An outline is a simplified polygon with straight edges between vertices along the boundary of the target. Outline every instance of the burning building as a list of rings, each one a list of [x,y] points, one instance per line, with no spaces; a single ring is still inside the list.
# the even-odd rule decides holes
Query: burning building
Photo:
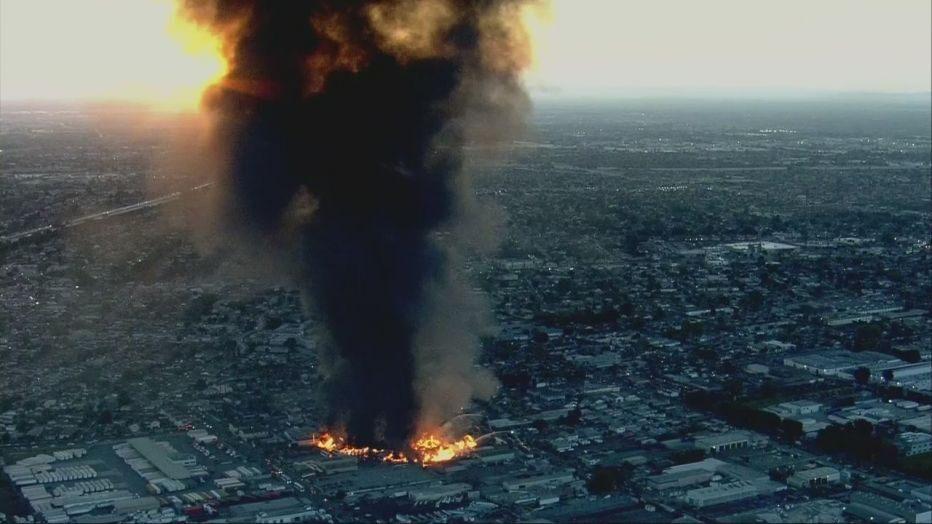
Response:
[[[309,440],[306,444],[316,447],[329,453],[354,457],[374,458],[389,463],[416,463],[427,465],[446,462],[467,454],[478,447],[477,439],[469,435],[456,439],[443,434],[426,434],[420,435],[410,442],[406,449],[401,451],[374,447],[363,447],[353,446],[346,438],[329,433],[324,433]]]
[[[520,21],[528,0],[310,0],[286,2],[251,0],[182,0],[182,14],[221,37],[227,74],[206,92],[201,105],[212,121],[211,144],[217,167],[216,186],[223,196],[217,212],[229,236],[288,259],[294,281],[304,290],[308,305],[326,326],[324,389],[331,408],[330,426],[342,434],[341,449],[400,450],[421,463],[448,458],[475,446],[469,439],[447,442],[425,433],[478,397],[494,391],[494,379],[474,363],[484,311],[462,283],[456,263],[466,239],[481,237],[472,226],[478,222],[462,155],[465,143],[496,144],[519,129],[528,104],[519,76],[529,61],[528,39]]]

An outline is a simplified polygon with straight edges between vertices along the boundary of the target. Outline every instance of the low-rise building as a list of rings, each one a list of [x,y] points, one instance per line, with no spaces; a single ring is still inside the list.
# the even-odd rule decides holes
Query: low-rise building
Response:
[[[700,449],[709,453],[716,453],[749,447],[752,441],[751,437],[747,432],[741,431],[733,431],[721,434],[697,438],[695,444],[697,449]]]
[[[926,433],[912,432],[905,432],[899,434],[896,438],[896,443],[898,448],[904,455],[909,456],[932,452],[932,435]]]
[[[852,505],[858,505],[870,511],[891,515],[901,518],[903,521],[913,523],[925,523],[932,522],[932,507],[926,504],[909,500],[899,501],[875,494],[862,491],[857,491],[851,494],[851,501]]]
[[[325,456],[315,457],[296,463],[295,466],[302,466],[324,475],[331,475],[339,473],[355,471],[358,469],[358,458],[354,456],[335,455],[333,456]]]
[[[709,482],[715,473],[701,469],[694,469],[660,474],[649,477],[648,482],[652,488],[660,491],[681,488]]]
[[[231,522],[252,522],[272,524],[281,524],[297,522],[305,522],[315,520],[321,520],[326,514],[321,510],[311,505],[310,501],[304,499],[292,497],[288,497],[269,501],[255,502],[231,506],[226,511]]]
[[[827,485],[840,482],[841,478],[841,474],[839,470],[831,467],[817,467],[812,469],[796,472],[787,479],[787,484],[798,489],[804,489]]]
[[[736,481],[723,484],[715,485],[703,488],[694,489],[687,492],[684,498],[687,503],[698,508],[707,507],[746,499],[755,497],[759,494],[758,490],[753,483],[746,481]]]
[[[778,405],[789,415],[806,415],[816,413],[820,411],[822,407],[820,403],[808,400],[796,400],[798,401],[785,402]]]
[[[546,474],[523,477],[506,480],[502,482],[502,487],[508,491],[516,491],[539,487],[559,485],[566,484],[572,482],[575,478],[571,470],[566,470]]]
[[[425,486],[413,489],[408,492],[408,496],[411,501],[417,504],[434,503],[466,495],[472,488],[471,484],[463,483],[452,483],[448,484],[440,484],[432,486]]]

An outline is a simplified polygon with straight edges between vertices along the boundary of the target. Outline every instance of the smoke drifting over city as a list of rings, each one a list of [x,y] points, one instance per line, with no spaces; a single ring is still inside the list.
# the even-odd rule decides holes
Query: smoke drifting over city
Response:
[[[457,268],[456,234],[448,234],[441,247],[437,233],[457,231],[483,220],[469,220],[471,193],[461,156],[464,143],[495,144],[517,131],[529,104],[518,77],[529,61],[528,39],[520,23],[526,0],[356,0],[285,2],[189,0],[182,5],[184,15],[221,36],[228,65],[227,75],[206,93],[203,104],[212,121],[212,142],[220,158],[218,189],[225,196],[221,218],[244,242],[279,248],[275,256],[293,256],[294,277],[306,294],[310,307],[324,320],[328,336],[322,352],[333,425],[344,430],[354,444],[402,447],[425,425],[437,426],[478,396],[488,395],[495,388],[491,375],[476,368],[474,360],[484,309],[463,284]]]

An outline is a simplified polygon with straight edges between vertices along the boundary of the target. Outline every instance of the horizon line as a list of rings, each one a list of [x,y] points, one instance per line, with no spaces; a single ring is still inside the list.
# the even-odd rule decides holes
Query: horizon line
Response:
[[[691,99],[711,101],[717,100],[742,99],[763,101],[769,99],[780,100],[795,99],[800,101],[834,97],[855,98],[859,97],[880,98],[915,98],[926,96],[932,107],[932,89],[895,91],[849,90],[814,88],[773,88],[761,87],[747,88],[725,87],[643,87],[567,89],[538,86],[528,86],[527,91],[532,101],[550,102],[557,101],[609,101],[663,99],[687,101]],[[156,101],[96,97],[52,98],[41,97],[31,98],[0,98],[0,112],[5,104],[17,106],[62,106],[86,108],[100,107],[131,108],[169,113],[198,112],[198,108],[182,107],[176,108],[166,107]]]

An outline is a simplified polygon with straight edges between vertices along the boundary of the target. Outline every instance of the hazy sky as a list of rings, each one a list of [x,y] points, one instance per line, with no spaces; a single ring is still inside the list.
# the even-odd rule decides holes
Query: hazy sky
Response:
[[[748,88],[862,91],[929,91],[932,80],[932,0],[555,0],[552,5],[552,24],[537,40],[540,70],[531,76],[531,82],[560,89],[667,88]]]
[[[932,0],[552,0],[551,14],[533,24],[538,63],[527,79],[534,90],[561,93],[649,92],[651,88],[680,90],[701,89],[754,90],[929,91],[932,87]],[[195,99],[199,88],[219,73],[220,67],[205,39],[196,40],[184,27],[171,23],[172,6],[168,0],[0,0],[0,99],[69,99],[122,98],[160,102],[170,105]],[[170,35],[185,33],[186,46]]]

